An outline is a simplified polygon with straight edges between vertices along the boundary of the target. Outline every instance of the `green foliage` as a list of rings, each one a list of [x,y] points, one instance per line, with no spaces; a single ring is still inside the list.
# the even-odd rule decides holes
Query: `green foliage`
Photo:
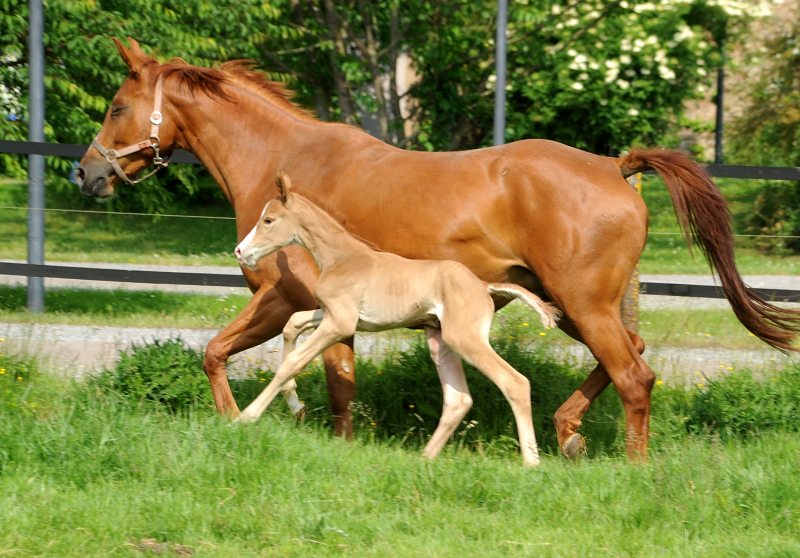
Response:
[[[0,339],[0,349],[4,353],[0,355],[0,407],[12,410],[18,410],[24,412],[35,410],[37,404],[26,401],[31,384],[38,378],[38,367],[33,359],[6,354],[7,349],[3,347],[5,343],[5,339]]]
[[[274,78],[289,81],[298,90],[300,103],[313,107],[321,118],[357,123],[367,116],[377,119],[380,137],[396,145],[412,149],[447,150],[479,147],[491,144],[494,78],[495,3],[490,0],[445,2],[362,0],[358,2],[226,0],[211,3],[200,0],[54,0],[46,4],[47,141],[86,144],[96,134],[109,101],[127,73],[109,38],[132,36],[161,61],[177,55],[192,63],[210,66],[227,59],[249,58],[271,71]],[[548,138],[599,153],[611,153],[635,143],[668,143],[686,99],[701,94],[719,57],[714,41],[741,28],[749,19],[746,2],[720,6],[712,2],[654,4],[650,2],[574,3],[552,0],[510,3],[508,53],[509,60],[506,140]],[[3,0],[0,46],[2,90],[0,97],[0,139],[24,139],[26,134],[27,4],[24,0]],[[201,197],[221,203],[222,197],[209,175],[197,167],[176,165],[134,188],[122,188],[122,197],[112,201],[112,207],[158,212],[172,211],[181,199]],[[412,57],[417,80],[407,92],[397,88],[397,61],[406,53]],[[22,157],[0,155],[0,172],[21,177],[26,163]],[[52,172],[66,178],[71,162],[48,157]],[[73,195],[74,189],[64,180],[53,187]]]
[[[164,341],[156,340],[153,344],[134,345],[129,352],[121,352],[119,361],[111,369],[106,369],[98,376],[91,381],[93,385],[118,393],[134,405],[147,401],[159,403],[174,411],[184,410],[194,406],[213,407],[213,400],[208,382],[202,368],[203,355],[192,349],[184,347],[184,343],[179,339]]]
[[[704,379],[702,386],[695,390],[687,423],[687,427],[692,431],[699,432],[710,430],[719,433],[723,436],[740,438],[776,430],[794,432],[800,430],[800,368],[796,365],[778,373],[765,373],[765,377],[758,379],[748,370],[736,371],[719,380]]]

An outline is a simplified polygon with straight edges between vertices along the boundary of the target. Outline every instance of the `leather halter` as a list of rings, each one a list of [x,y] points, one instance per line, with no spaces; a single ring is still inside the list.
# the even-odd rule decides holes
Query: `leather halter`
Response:
[[[110,164],[122,181],[128,184],[136,184],[151,176],[160,169],[168,166],[171,155],[166,161],[161,158],[159,150],[159,126],[163,120],[161,108],[163,93],[163,76],[159,76],[155,89],[154,109],[150,117],[151,126],[150,137],[146,140],[118,150],[104,148],[98,141],[98,136],[94,138],[91,144]],[[153,159],[156,168],[140,179],[132,180],[127,176],[118,163],[118,159],[148,148],[153,148],[155,155]]]

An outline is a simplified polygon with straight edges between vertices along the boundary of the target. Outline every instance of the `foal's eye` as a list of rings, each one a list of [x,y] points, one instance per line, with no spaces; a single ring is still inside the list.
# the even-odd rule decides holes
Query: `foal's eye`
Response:
[[[272,223],[273,223],[274,220],[271,218],[265,218],[264,221],[264,223],[268,225]]]

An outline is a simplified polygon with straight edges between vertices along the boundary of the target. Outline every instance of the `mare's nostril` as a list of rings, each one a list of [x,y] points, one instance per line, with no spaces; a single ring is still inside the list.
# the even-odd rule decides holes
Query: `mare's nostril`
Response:
[[[241,248],[238,246],[237,246],[234,251],[234,252],[237,257],[237,258],[241,258],[241,253],[242,255]]]
[[[79,166],[74,169],[73,174],[74,179],[78,186],[83,186],[86,176],[85,169]]]

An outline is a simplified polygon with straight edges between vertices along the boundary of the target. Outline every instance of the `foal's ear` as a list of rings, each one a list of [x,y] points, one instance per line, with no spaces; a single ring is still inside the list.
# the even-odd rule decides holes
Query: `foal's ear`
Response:
[[[286,172],[282,171],[278,173],[276,183],[279,194],[284,198],[284,205],[288,207],[293,201],[292,187],[291,180]]]
[[[137,41],[129,37],[129,39],[132,49],[129,49],[125,46],[118,39],[114,37],[113,40],[121,57],[132,72],[136,72],[143,66],[147,59],[147,57],[142,50]]]

